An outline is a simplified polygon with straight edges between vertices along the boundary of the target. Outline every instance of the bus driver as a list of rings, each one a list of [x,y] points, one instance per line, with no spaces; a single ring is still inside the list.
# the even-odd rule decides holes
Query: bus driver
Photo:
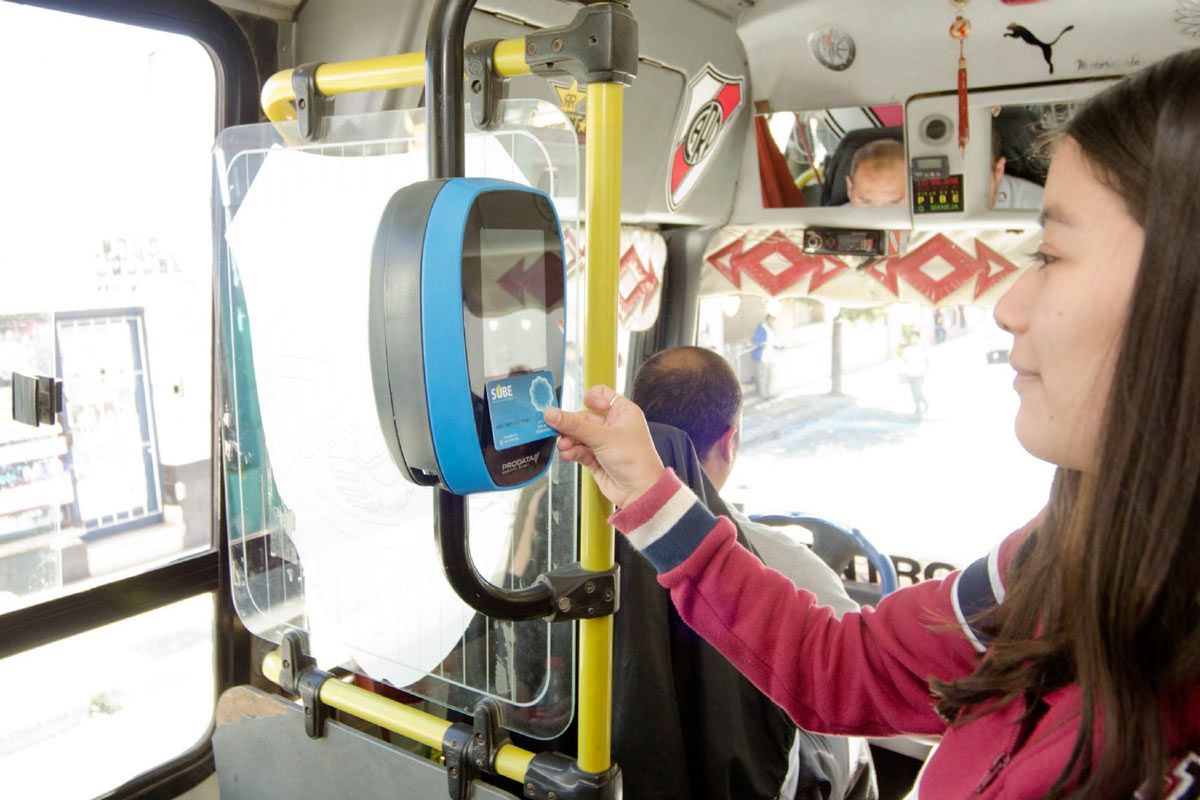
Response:
[[[907,178],[905,164],[904,144],[888,137],[867,143],[856,151],[852,160],[850,174],[846,178],[848,204],[852,206],[886,206],[903,205],[907,197]]]

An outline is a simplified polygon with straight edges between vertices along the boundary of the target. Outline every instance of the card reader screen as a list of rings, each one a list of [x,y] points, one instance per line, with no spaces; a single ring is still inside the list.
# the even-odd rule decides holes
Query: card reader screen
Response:
[[[562,383],[565,311],[563,252],[561,233],[553,207],[545,195],[526,189],[488,190],[477,195],[464,223],[462,246],[463,331],[472,407],[484,461],[496,486],[515,486],[535,476],[552,453],[554,432],[542,421],[542,409],[559,401]]]
[[[519,298],[524,300],[523,304],[516,305],[509,303],[502,309],[484,307],[482,342],[485,376],[495,376],[541,368],[548,365],[546,346],[545,319],[546,315],[545,298],[546,269],[544,235],[540,229],[508,229],[482,227],[479,232],[479,250],[483,287],[499,287],[509,301]]]
[[[545,424],[542,412],[549,406],[558,406],[551,373],[547,369],[490,381],[486,385],[486,394],[490,415],[494,446],[498,451],[556,435],[555,431]]]

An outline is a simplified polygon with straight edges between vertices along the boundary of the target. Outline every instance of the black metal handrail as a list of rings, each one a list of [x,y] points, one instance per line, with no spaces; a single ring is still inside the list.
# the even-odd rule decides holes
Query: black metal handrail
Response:
[[[426,40],[426,93],[428,113],[429,157],[429,175],[431,179],[463,177],[465,172],[464,90],[464,50],[467,19],[477,0],[439,0],[432,13]],[[551,617],[556,610],[550,587],[540,582],[521,590],[504,590],[490,583],[479,574],[472,560],[468,544],[469,524],[466,498],[437,487],[434,493],[436,539],[446,577],[454,591],[474,609],[491,618],[517,620]]]

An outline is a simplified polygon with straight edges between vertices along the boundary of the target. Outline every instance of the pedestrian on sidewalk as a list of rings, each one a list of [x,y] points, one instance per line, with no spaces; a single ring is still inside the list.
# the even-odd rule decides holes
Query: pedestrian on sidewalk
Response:
[[[775,352],[778,347],[775,327],[776,313],[768,311],[764,320],[757,327],[752,338],[753,349],[751,355],[754,364],[756,385],[759,397],[764,401],[770,399],[773,395],[772,387]]]
[[[914,408],[913,415],[918,418],[922,417],[928,410],[928,403],[923,393],[923,385],[929,370],[929,361],[927,351],[922,341],[919,332],[913,331],[908,336],[908,342],[901,351],[901,374],[910,387]]]

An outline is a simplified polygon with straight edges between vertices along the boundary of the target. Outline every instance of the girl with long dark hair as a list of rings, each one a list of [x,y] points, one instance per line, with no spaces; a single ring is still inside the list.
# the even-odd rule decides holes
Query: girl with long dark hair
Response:
[[[588,391],[585,412],[546,412],[564,458],[584,464],[619,510],[612,521],[657,568],[682,616],[805,728],[833,735],[931,734],[943,737],[918,784],[922,798],[1200,798],[1200,49],[1161,61],[1095,96],[1067,123],[1057,142],[1043,201],[1044,239],[1035,260],[996,306],[995,319],[1015,337],[1011,353],[1020,403],[1015,433],[1029,452],[1058,466],[1047,509],[988,556],[945,579],[911,586],[842,621],[737,545],[729,520],[713,518],[657,459],[638,407],[602,385]]]

